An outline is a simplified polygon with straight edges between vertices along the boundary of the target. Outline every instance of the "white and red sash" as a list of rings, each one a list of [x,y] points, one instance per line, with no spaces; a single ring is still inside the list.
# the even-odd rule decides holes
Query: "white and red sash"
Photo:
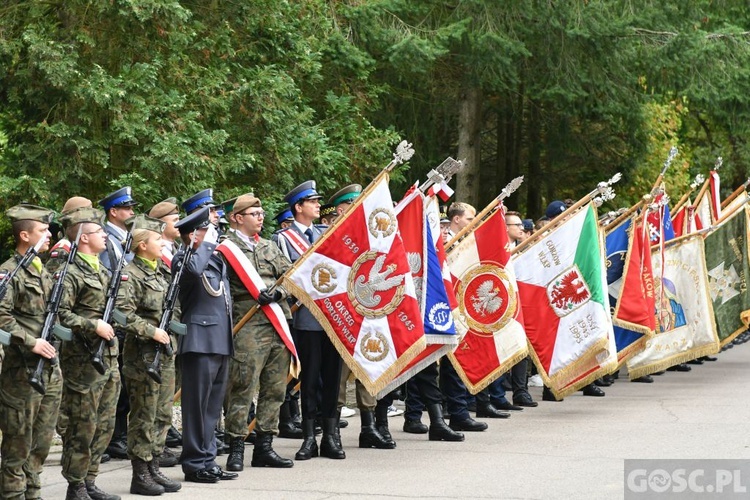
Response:
[[[298,254],[302,255],[309,249],[311,245],[309,241],[305,238],[301,236],[298,232],[291,228],[281,232],[280,235],[284,236],[287,241]]]
[[[167,267],[171,269],[172,259],[173,259],[173,255],[171,251],[165,247],[162,250],[161,255],[161,259],[167,266]]]
[[[252,297],[257,301],[260,291],[267,288],[265,284],[251,262],[234,242],[227,239],[220,243],[216,248],[226,259]],[[295,378],[299,375],[300,365],[296,349],[291,334],[288,323],[279,304],[274,302],[259,307],[265,313],[286,346],[292,355],[290,372]]]

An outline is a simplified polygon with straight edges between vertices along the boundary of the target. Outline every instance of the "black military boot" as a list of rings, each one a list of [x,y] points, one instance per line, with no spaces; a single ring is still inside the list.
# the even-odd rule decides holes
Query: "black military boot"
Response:
[[[340,444],[338,437],[339,428],[338,423],[338,418],[333,417],[322,419],[323,429],[323,435],[321,439],[320,452],[321,456],[333,459],[345,459],[346,457],[345,453]]]
[[[319,457],[319,451],[315,437],[315,419],[302,419],[303,442],[301,447],[295,456],[295,460],[308,460],[314,457]]]
[[[91,500],[84,483],[69,483],[66,494],[65,500]]]
[[[243,437],[235,437],[231,438],[229,455],[226,464],[226,470],[237,472],[244,470],[244,453],[245,441]]]
[[[164,475],[160,470],[160,462],[158,457],[154,457],[148,464],[148,469],[154,482],[162,486],[165,492],[178,492],[181,488],[181,483],[173,480]]]
[[[93,500],[121,500],[121,497],[117,495],[108,494],[96,486],[94,481],[85,480],[85,487],[89,496]]]
[[[293,439],[302,439],[303,435],[302,430],[296,426],[290,412],[290,402],[285,402],[280,406],[279,423],[279,437]]]
[[[364,448],[391,449],[395,448],[395,442],[386,440],[378,431],[375,427],[375,417],[374,412],[367,410],[360,410],[361,424],[361,431],[359,435],[359,447]]]
[[[157,456],[160,467],[173,467],[177,465],[179,461],[177,456],[166,446],[163,449],[161,454]]]
[[[161,495],[165,492],[165,488],[159,484],[155,482],[149,470],[146,461],[139,459],[131,460],[132,468],[132,478],[131,482],[130,493],[133,494],[148,496],[157,496]]]
[[[293,460],[282,458],[272,449],[272,441],[273,437],[272,433],[264,432],[258,432],[255,445],[253,451],[251,462],[251,467],[293,468]]]
[[[388,407],[381,405],[377,405],[375,409],[375,415],[376,429],[384,439],[392,444],[392,448],[396,448],[396,443],[391,434],[389,430],[388,421]]]
[[[440,403],[427,404],[427,408],[430,419],[429,434],[429,440],[436,441],[464,441],[464,435],[451,429],[445,422],[443,418],[442,407]]]
[[[123,415],[117,414],[115,422],[115,428],[111,440],[106,449],[106,453],[110,455],[112,458],[119,459],[128,459],[127,448],[127,414]]]

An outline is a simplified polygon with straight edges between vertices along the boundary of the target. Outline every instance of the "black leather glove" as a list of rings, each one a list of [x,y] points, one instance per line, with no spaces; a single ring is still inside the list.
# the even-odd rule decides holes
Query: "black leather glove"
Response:
[[[278,290],[271,292],[270,293],[267,289],[260,291],[257,301],[261,306],[271,304],[269,303],[280,301],[282,293]]]

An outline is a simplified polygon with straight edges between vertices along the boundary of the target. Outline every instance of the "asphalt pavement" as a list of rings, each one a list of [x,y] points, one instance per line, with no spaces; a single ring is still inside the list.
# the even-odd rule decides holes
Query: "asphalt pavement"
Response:
[[[509,420],[488,420],[488,431],[467,434],[464,443],[429,442],[427,436],[403,433],[403,416],[388,419],[397,446],[395,450],[358,449],[359,417],[349,417],[349,426],[341,432],[347,458],[343,460],[315,459],[296,463],[292,469],[259,469],[249,467],[252,446],[246,446],[246,467],[238,479],[210,485],[183,483],[182,491],[162,496],[171,499],[293,499],[297,500],[414,498],[437,499],[597,499],[624,498],[624,459],[750,459],[748,432],[750,428],[750,342],[718,354],[718,361],[696,366],[688,373],[669,372],[656,378],[653,384],[631,383],[623,376],[601,398],[585,397],[580,392],[560,402],[542,402],[540,388],[529,388],[539,406],[514,413]],[[128,461],[113,460],[103,465],[97,484],[106,491],[128,498],[142,498],[129,493],[131,469]],[[43,473],[43,497],[63,500],[67,486],[60,472],[60,448],[55,446]],[[280,455],[292,458],[301,441],[276,439],[273,446]],[[172,479],[183,480],[179,466],[162,470]],[[223,467],[227,456],[217,458]]]

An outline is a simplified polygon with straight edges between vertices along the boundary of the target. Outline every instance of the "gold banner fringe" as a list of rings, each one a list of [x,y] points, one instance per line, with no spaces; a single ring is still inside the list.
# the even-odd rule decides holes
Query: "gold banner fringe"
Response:
[[[566,387],[560,390],[555,390],[554,388],[550,388],[557,399],[562,399],[574,393],[605,375],[609,375],[615,371],[617,367],[617,361],[616,359],[602,365],[596,370],[582,379],[578,380],[573,384]]]
[[[416,356],[426,348],[426,341],[424,335],[411,346],[376,380],[370,380],[369,376],[355,361],[335,332],[335,330],[326,317],[306,292],[284,274],[284,285],[286,289],[308,308],[311,313],[321,325],[334,346],[356,377],[370,394],[374,396],[385,388],[389,382],[405,368]]]
[[[742,326],[724,339],[720,340],[719,345],[720,348],[722,348],[731,342],[738,336],[742,333],[747,330],[747,326]]]
[[[467,377],[463,368],[458,361],[453,352],[448,355],[450,361],[453,366],[466,387],[470,394],[475,395],[480,392],[505,373],[509,371],[512,367],[528,356],[529,352],[528,347],[515,353],[508,358],[495,370],[476,384],[473,384]]]
[[[651,364],[631,369],[628,365],[629,379],[631,380],[660,371],[664,370],[674,365],[687,362],[700,357],[715,354],[719,351],[719,344],[718,342],[696,347],[684,353],[680,353]]]
[[[443,344],[442,347],[424,359],[420,361],[408,370],[402,373],[401,372],[391,381],[376,395],[376,399],[380,399],[388,394],[420,372],[428,366],[454,350],[455,350],[455,346],[447,344]]]
[[[624,349],[618,352],[618,356],[617,369],[621,369],[624,364],[631,358],[635,355],[641,352],[646,346],[647,339],[648,338],[644,337],[636,341],[631,344]]]

